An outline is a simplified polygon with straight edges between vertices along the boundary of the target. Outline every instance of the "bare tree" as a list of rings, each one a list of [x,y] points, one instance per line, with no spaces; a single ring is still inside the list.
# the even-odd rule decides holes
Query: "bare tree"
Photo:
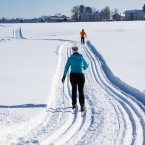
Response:
[[[71,11],[72,11],[73,15],[72,13],[72,19],[75,21],[79,21],[80,13],[80,6],[74,6]]]
[[[119,14],[119,10],[116,8],[113,12],[113,14]]]
[[[106,20],[110,19],[110,14],[111,12],[109,7],[108,6],[101,10],[101,11],[103,14],[104,19]]]
[[[96,12],[97,11],[96,8],[92,7],[91,6],[92,12]]]

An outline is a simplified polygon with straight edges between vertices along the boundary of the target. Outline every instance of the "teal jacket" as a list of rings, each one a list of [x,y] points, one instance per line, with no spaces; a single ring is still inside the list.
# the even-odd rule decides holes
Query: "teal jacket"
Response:
[[[88,67],[88,65],[86,61],[83,56],[84,55],[82,55],[78,53],[75,53],[71,55],[72,56],[68,58],[65,68],[63,76],[66,76],[67,73],[70,66],[71,66],[71,73],[84,73],[84,69],[85,71]]]

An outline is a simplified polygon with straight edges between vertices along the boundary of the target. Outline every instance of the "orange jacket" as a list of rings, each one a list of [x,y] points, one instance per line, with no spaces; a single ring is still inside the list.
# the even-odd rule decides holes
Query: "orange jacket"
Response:
[[[83,31],[80,32],[81,37],[87,37],[87,34]]]

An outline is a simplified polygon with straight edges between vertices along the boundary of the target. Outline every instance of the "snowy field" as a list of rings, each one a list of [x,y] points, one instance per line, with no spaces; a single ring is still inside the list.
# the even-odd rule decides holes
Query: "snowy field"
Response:
[[[74,23],[16,24],[0,24],[0,131],[0,145],[20,145],[27,144],[48,145],[52,144],[57,145],[72,145],[76,144],[81,145],[145,145],[145,76],[145,56],[145,22],[141,21],[135,22],[124,22]],[[85,72],[86,80],[85,86],[86,108],[86,114],[81,118],[79,105],[78,103],[77,113],[73,114],[71,107],[71,87],[69,81],[69,77],[67,77],[64,86],[65,91],[63,96],[63,87],[61,80],[65,64],[68,57],[72,54],[71,47],[76,45],[80,48],[80,52],[85,58],[89,64],[89,69]],[[81,47],[80,40],[80,31],[84,28],[88,36],[85,45]],[[63,104],[63,98],[65,103]]]

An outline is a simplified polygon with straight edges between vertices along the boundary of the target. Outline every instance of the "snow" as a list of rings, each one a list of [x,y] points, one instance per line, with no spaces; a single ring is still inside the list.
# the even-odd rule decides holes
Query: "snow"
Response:
[[[17,144],[67,144],[84,144],[115,145],[122,144],[126,145],[135,144],[145,144],[145,95],[143,92],[145,89],[144,81],[145,67],[144,47],[145,33],[144,21],[139,21],[135,22],[110,22],[88,23],[67,23],[15,24],[0,24],[0,113],[0,145]],[[86,114],[81,118],[80,106],[78,105],[75,115],[71,108],[71,86],[69,82],[69,77],[66,78],[64,86],[64,95],[61,80],[65,64],[68,58],[71,54],[71,47],[75,45],[79,46],[81,52],[89,64],[89,67],[85,74],[86,78],[85,89],[84,89],[86,100]],[[80,41],[80,34],[81,29],[85,29],[88,37],[85,46],[81,46]],[[64,98],[64,104],[62,103]]]
[[[1,94],[0,95],[3,99],[1,101],[1,105],[13,105],[22,104],[33,103],[37,104],[46,103],[48,99],[48,95],[50,91],[50,87],[53,76],[53,74],[56,68],[57,62],[57,48],[61,43],[56,41],[54,45],[54,43],[40,40],[41,41],[37,41],[29,40],[31,41],[23,40],[24,41],[18,40],[12,40],[8,42],[2,42],[0,45],[1,45],[0,54],[0,64],[1,70],[0,74],[1,78],[0,89]],[[11,98],[15,98],[10,101],[7,101]],[[53,61],[53,66],[52,64]]]
[[[144,24],[145,22],[127,22],[128,25],[126,25],[126,22],[119,23],[115,22],[117,23],[112,23],[108,26],[106,27],[102,25],[102,27],[105,27],[105,28],[106,29],[102,31],[97,29],[96,32],[95,30],[96,34],[91,41],[91,42],[97,49],[100,52],[115,75],[128,84],[133,87],[140,90],[140,91],[144,91],[145,87],[144,83],[145,81],[143,75],[144,77],[145,67],[144,68],[145,61],[144,57],[145,51],[144,47],[145,31]],[[113,26],[113,30],[110,31],[108,27],[110,26],[112,29]]]

